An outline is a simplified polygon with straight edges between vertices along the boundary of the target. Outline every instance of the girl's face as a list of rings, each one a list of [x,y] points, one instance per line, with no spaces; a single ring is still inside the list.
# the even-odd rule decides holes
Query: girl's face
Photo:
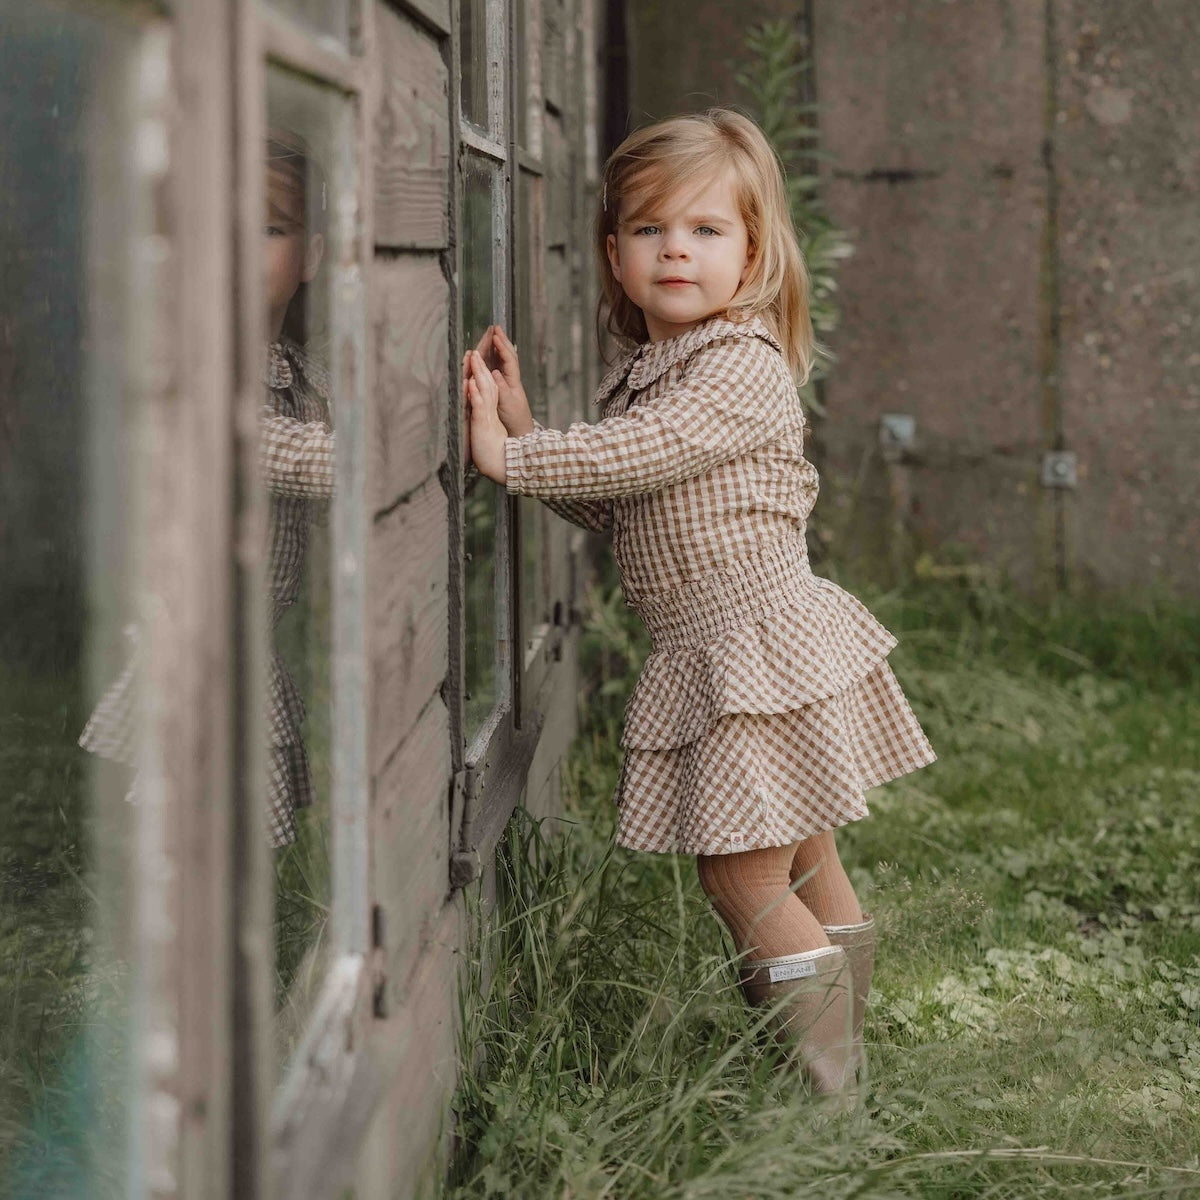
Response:
[[[264,255],[268,309],[268,332],[271,340],[278,340],[289,304],[302,284],[311,281],[319,268],[324,248],[324,238],[319,234],[309,235],[306,229],[303,194],[292,177],[284,172],[269,170],[268,176]]]
[[[616,233],[608,236],[607,247],[612,273],[628,297],[643,313],[650,339],[654,342],[686,332],[709,317],[725,311],[743,281],[749,266],[749,235],[740,212],[732,179],[725,173],[691,194],[668,196],[663,202],[655,201],[637,214],[621,213]]]

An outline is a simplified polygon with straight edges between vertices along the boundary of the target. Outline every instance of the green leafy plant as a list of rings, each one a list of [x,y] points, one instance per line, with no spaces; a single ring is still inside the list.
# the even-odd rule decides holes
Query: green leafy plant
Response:
[[[841,262],[854,251],[847,235],[830,218],[822,199],[816,165],[822,156],[816,119],[817,105],[806,99],[806,81],[810,73],[807,41],[794,22],[781,19],[762,23],[751,30],[744,44],[750,60],[737,77],[749,100],[748,107],[785,167],[791,213],[810,274],[811,286],[810,302],[813,325],[819,340],[837,327],[839,316],[837,301],[837,275]],[[832,358],[827,351],[819,356],[805,399],[817,412],[823,411],[815,383],[829,374]]]

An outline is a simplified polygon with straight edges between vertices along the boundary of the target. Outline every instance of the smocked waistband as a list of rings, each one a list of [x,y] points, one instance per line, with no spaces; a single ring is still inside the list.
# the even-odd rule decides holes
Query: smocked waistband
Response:
[[[647,628],[656,650],[707,644],[732,629],[800,598],[816,585],[803,538],[776,541],[726,566],[660,595],[629,601]]]

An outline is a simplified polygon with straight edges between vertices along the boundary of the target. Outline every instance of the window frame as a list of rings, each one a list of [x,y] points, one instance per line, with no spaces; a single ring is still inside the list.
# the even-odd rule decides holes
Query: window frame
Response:
[[[451,708],[455,775],[451,807],[451,888],[459,889],[478,877],[494,849],[522,792],[546,717],[537,703],[561,653],[564,628],[550,620],[527,630],[522,593],[525,536],[519,498],[498,491],[496,621],[497,637],[504,642],[505,678],[497,677],[497,705],[477,734],[466,744],[462,716],[465,585],[461,548],[453,547],[451,612],[452,690],[456,692]],[[497,317],[512,332],[517,313],[519,271],[531,272],[531,325],[536,345],[522,357],[527,384],[545,394],[544,350],[547,327],[547,301],[540,270],[544,257],[546,167],[543,159],[545,107],[542,68],[545,31],[542,0],[486,0],[489,61],[502,67],[488,81],[490,136],[464,118],[461,99],[461,44],[455,27],[452,68],[452,138],[457,148],[452,223],[456,229],[461,209],[463,163],[467,155],[484,156],[503,167],[505,212],[497,215],[497,305]],[[461,293],[454,298],[455,361],[461,361],[463,333]],[[525,213],[520,206],[520,176],[531,178],[534,213]],[[524,62],[518,62],[518,5],[523,6],[526,40]],[[546,596],[548,609],[562,612],[561,598]],[[455,280],[463,279],[460,253],[455,259]],[[525,112],[525,138],[519,139],[521,106]],[[533,235],[527,238],[523,222],[532,222]],[[544,561],[550,541],[546,537],[540,551]],[[456,23],[463,1],[454,4]],[[458,489],[460,507],[465,489]]]
[[[241,259],[253,263],[254,278],[243,280],[243,292],[252,299],[241,327],[255,330],[255,338],[242,338],[243,355],[261,355],[262,333],[258,248],[263,202],[261,161],[267,70],[277,66],[327,89],[349,107],[353,139],[326,169],[335,206],[330,218],[343,224],[331,262],[331,372],[337,406],[337,482],[332,507],[332,821],[330,958],[311,1013],[288,1064],[270,1063],[273,1038],[270,855],[254,817],[261,806],[243,804],[242,856],[234,862],[247,896],[256,896],[239,923],[238,940],[259,950],[243,966],[248,994],[242,1036],[266,1077],[246,1087],[249,1123],[258,1125],[256,1148],[246,1147],[247,1172],[272,1181],[279,1194],[300,1197],[315,1194],[332,1161],[346,1152],[342,1108],[383,1086],[362,1054],[375,1013],[374,997],[384,966],[370,907],[369,800],[370,796],[366,573],[370,524],[367,440],[372,425],[367,276],[373,257],[371,210],[371,119],[376,87],[367,51],[373,47],[373,5],[367,0],[348,0],[349,44],[311,30],[282,10],[249,0],[237,0],[245,83],[236,119],[236,148],[244,182],[239,223],[252,252]],[[266,662],[266,639],[256,604],[240,611],[240,637],[256,662]],[[257,379],[238,407],[242,427],[254,430],[259,401]],[[247,512],[264,505],[255,460],[248,480],[244,453],[241,492],[253,497]],[[235,1009],[234,1055],[240,1046]]]

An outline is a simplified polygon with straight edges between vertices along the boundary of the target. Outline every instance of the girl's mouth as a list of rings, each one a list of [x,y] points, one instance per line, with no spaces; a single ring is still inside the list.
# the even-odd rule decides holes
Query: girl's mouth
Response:
[[[674,277],[669,278],[658,280],[659,286],[674,287],[694,286],[693,281]]]

